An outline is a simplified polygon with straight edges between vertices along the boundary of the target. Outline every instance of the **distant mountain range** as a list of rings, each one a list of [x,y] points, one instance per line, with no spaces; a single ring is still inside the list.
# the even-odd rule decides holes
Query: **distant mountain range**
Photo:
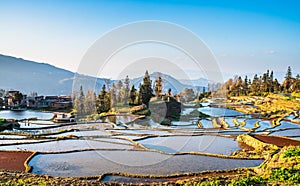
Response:
[[[85,89],[90,88],[99,91],[103,84],[107,84],[107,79],[99,78],[94,78],[94,77],[76,74],[70,71],[63,69],[44,63],[40,63],[4,55],[0,55],[0,89],[11,90],[19,90],[24,93],[28,94],[31,92],[36,92],[40,95],[66,95],[72,93],[74,78],[75,80],[76,89],[80,85],[84,85]],[[172,88],[172,93],[177,93],[181,91],[185,88],[191,88],[207,86],[208,80],[204,79],[194,80],[191,81],[187,80],[178,80],[171,76],[163,73],[153,72],[150,76],[153,82],[160,74],[164,82],[164,86],[165,92],[168,88]],[[141,77],[132,79],[131,81],[137,89],[143,78],[142,75]],[[117,80],[111,80],[110,84],[117,82]]]

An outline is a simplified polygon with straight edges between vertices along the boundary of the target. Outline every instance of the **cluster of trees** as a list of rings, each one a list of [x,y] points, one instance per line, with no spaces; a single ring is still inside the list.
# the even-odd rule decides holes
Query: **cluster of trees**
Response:
[[[148,71],[146,71],[144,76],[143,81],[139,86],[138,91],[133,84],[130,89],[130,81],[127,75],[123,83],[120,79],[116,84],[113,84],[110,88],[107,83],[107,85],[103,85],[99,94],[97,96],[94,91],[88,90],[85,95],[81,85],[79,92],[73,95],[74,103],[74,107],[76,110],[78,115],[85,115],[89,114],[98,113],[108,112],[112,108],[119,106],[133,105],[148,104],[150,100],[153,95],[152,84]],[[157,81],[156,79],[155,88],[157,94],[160,90],[161,92],[162,80],[159,76]]]
[[[158,75],[153,84],[148,71],[146,71],[143,78],[143,81],[140,83],[138,88],[131,84],[128,76],[123,80],[119,80],[117,83],[113,83],[110,87],[110,82],[107,81],[102,87],[98,95],[93,91],[89,90],[85,92],[81,86],[80,90],[73,95],[74,108],[76,109],[78,115],[82,116],[96,113],[100,114],[101,113],[110,111],[113,108],[120,108],[124,107],[140,105],[144,104],[148,106],[150,101],[152,97],[171,97],[171,89],[165,90],[165,92],[163,86],[164,82],[161,75]],[[203,98],[208,95],[205,94],[205,90],[204,86],[202,90],[189,88],[185,88],[180,94],[175,96],[176,98],[180,97],[180,102],[188,102]]]
[[[191,88],[185,88],[181,93],[180,91],[180,96],[181,102],[190,102],[196,100],[196,101],[200,101],[204,98],[206,98],[210,96],[212,91],[206,91],[205,87],[202,87],[202,91],[198,86],[195,90]],[[208,88],[209,90],[210,86],[215,87],[210,90],[217,90],[217,87],[221,85],[215,84],[209,84]]]
[[[269,71],[269,70],[261,76],[259,78],[257,74],[255,74],[252,80],[247,77],[246,75],[244,79],[243,80],[241,76],[237,76],[233,79],[229,79],[225,84],[221,87],[225,89],[227,94],[231,96],[248,95],[259,95],[266,92],[273,92],[271,93],[278,92],[289,93],[296,92],[300,92],[300,83],[299,74],[295,77],[296,78],[292,77],[292,72],[291,67],[288,67],[288,69],[284,80],[282,84],[281,85],[275,77],[274,79],[273,71]]]

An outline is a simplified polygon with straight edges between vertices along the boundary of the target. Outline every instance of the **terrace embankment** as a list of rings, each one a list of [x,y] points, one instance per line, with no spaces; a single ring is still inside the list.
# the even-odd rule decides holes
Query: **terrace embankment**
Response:
[[[246,96],[232,97],[228,100],[229,104],[226,105],[232,109],[242,112],[246,114],[257,114],[266,119],[281,119],[291,114],[295,114],[295,117],[300,117],[294,112],[300,110],[300,102],[294,99],[285,97],[281,95],[269,93],[267,97],[261,96]]]

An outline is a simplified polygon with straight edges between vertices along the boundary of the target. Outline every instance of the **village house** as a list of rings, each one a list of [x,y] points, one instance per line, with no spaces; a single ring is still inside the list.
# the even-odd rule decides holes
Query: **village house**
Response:
[[[4,110],[5,109],[10,109],[18,107],[37,108],[45,108],[62,109],[72,107],[72,98],[73,97],[64,95],[62,96],[28,96],[24,94],[23,94],[19,91],[15,90],[12,90],[7,92],[6,96],[2,97],[3,101],[2,105]]]
[[[20,94],[20,92],[15,90],[10,90],[12,91],[8,91],[8,95],[3,97],[4,104],[4,108],[7,109],[15,107],[22,107],[26,106],[26,103],[27,95]],[[20,95],[20,96],[17,100],[15,96],[18,94]]]
[[[39,102],[43,100],[44,98],[44,96],[36,96],[32,97],[27,97],[27,107],[30,108],[37,108],[39,104]]]
[[[46,96],[42,99],[37,101],[37,108],[49,108],[60,109],[67,108],[72,106],[72,98],[69,96]]]

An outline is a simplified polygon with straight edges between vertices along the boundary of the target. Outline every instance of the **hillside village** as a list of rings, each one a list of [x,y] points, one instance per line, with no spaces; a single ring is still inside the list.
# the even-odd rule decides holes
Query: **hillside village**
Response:
[[[1,97],[0,98],[2,101],[0,103],[0,107],[3,109],[18,109],[22,108],[39,109],[53,109],[51,110],[60,109],[65,109],[71,107],[72,107],[72,100],[71,96],[49,96],[37,95],[36,93],[31,95],[22,94],[20,91],[16,90],[11,90],[4,93],[4,90]]]

